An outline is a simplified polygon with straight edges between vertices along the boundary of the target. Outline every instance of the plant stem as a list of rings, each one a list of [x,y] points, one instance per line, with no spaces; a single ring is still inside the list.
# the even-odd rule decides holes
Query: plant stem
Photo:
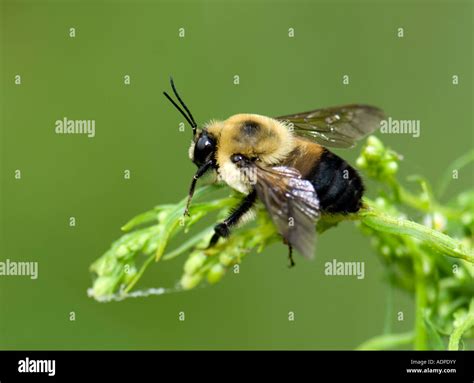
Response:
[[[438,231],[429,228],[418,223],[401,218],[392,217],[374,209],[362,209],[358,214],[364,224],[375,230],[381,231],[393,234],[406,235],[416,238],[427,243],[428,245],[446,255],[465,260],[474,264],[474,254],[472,249],[468,249],[458,241]]]
[[[424,350],[428,349],[428,335],[424,320],[425,316],[425,312],[428,301],[426,287],[426,281],[423,270],[423,255],[413,243],[411,240],[406,240],[407,244],[409,244],[413,257],[415,276],[415,333],[414,348],[417,350]]]
[[[469,311],[460,325],[454,329],[450,337],[448,346],[448,350],[459,350],[459,345],[462,335],[466,332],[471,328],[474,327],[474,298],[471,302]]]

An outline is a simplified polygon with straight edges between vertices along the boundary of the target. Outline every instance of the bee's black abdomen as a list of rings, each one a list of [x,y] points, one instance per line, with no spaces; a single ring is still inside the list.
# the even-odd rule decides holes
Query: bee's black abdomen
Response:
[[[336,155],[325,149],[322,153],[320,159],[306,176],[305,178],[309,180],[314,186],[320,201],[321,208],[323,212],[334,213],[349,213],[358,211],[361,206],[361,199],[364,189],[362,180],[356,170],[345,161]]]

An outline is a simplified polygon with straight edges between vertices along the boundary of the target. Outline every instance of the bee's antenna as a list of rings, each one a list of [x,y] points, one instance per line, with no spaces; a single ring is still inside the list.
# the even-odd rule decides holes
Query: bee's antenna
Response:
[[[170,75],[170,81],[173,91],[180,103],[184,108],[191,120],[197,128],[197,125],[194,118],[192,114],[186,105],[181,98],[175,86],[173,78]]]
[[[196,124],[192,121],[190,119],[186,113],[182,110],[180,106],[176,104],[174,100],[169,96],[167,92],[163,92],[163,93],[165,96],[174,106],[183,116],[185,118],[192,128],[193,134],[194,136],[196,133]]]
[[[172,77],[170,77],[170,81],[173,91],[181,105],[184,107],[185,111],[171,98],[167,92],[162,92],[165,96],[174,106],[183,116],[190,125],[192,127],[193,135],[197,134],[196,133],[197,125],[191,113],[179,95],[174,84]],[[184,112],[186,111],[187,113]]]

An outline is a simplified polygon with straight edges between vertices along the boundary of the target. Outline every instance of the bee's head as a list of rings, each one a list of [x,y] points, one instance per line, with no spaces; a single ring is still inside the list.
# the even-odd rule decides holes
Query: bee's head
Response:
[[[213,159],[215,154],[216,146],[216,142],[213,136],[209,134],[207,130],[203,129],[203,130],[197,133],[192,143],[190,148],[189,155],[192,161],[199,167]]]

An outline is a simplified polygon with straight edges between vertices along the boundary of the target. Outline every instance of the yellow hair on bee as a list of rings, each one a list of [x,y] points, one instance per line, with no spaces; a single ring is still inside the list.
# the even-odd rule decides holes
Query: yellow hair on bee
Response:
[[[248,158],[257,158],[264,163],[269,165],[279,163],[290,152],[293,147],[293,136],[286,126],[277,120],[264,116],[253,114],[237,114],[225,120],[222,124],[220,139],[220,151],[223,157],[227,155],[229,156],[236,153],[242,154]]]
[[[212,121],[206,125],[205,129],[216,138],[218,145],[216,153],[216,159],[218,166],[219,177],[231,187],[243,193],[247,194],[251,188],[250,182],[246,179],[238,168],[231,160],[232,154],[240,154],[250,159],[258,161],[265,165],[275,165],[281,163],[291,151],[294,145],[294,139],[292,134],[285,124],[269,117],[253,114],[237,114],[224,121]]]

